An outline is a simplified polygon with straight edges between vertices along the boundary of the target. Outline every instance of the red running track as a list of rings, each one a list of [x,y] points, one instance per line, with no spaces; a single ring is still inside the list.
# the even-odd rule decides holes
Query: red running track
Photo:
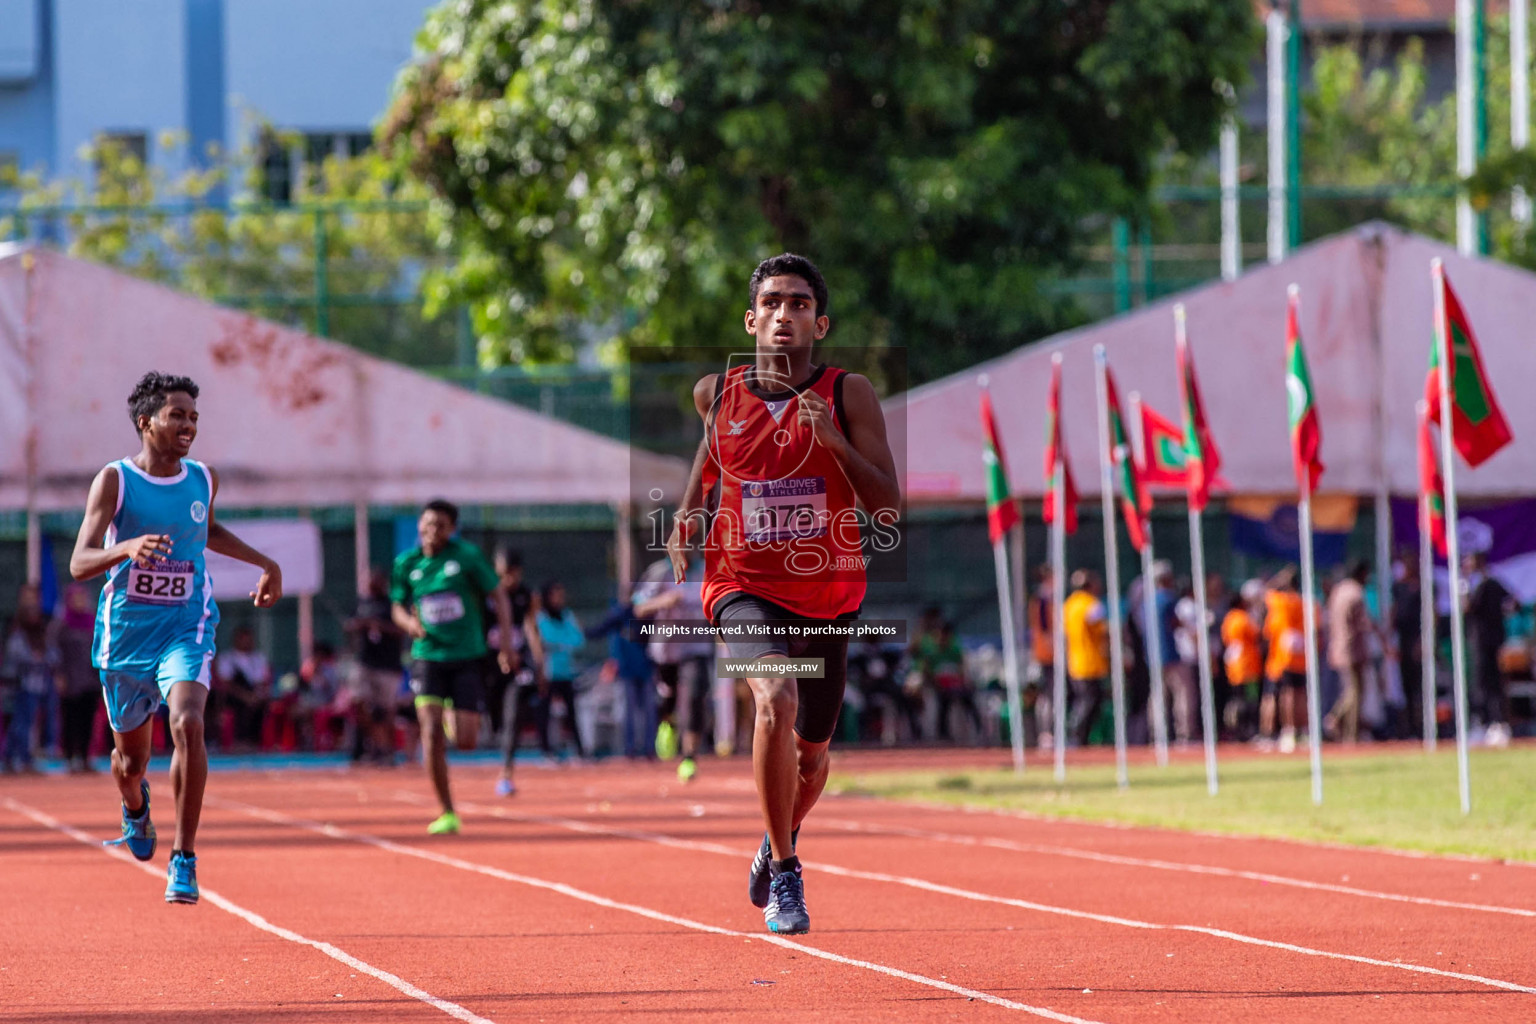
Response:
[[[765,1014],[809,1020],[1078,1020],[1116,1024],[1149,1021],[1536,1021],[1536,871],[1529,866],[1086,824],[828,796],[800,837],[814,931],[794,939],[768,935],[744,891],[746,867],[762,831],[747,761],[706,762],[697,781],[684,787],[664,768],[617,766],[523,771],[517,798],[490,798],[491,768],[455,767],[464,835],[428,838],[429,788],[419,769],[214,774],[198,846],[204,902],[194,909],[162,903],[165,842],[149,871],[96,845],[115,831],[115,798],[106,777],[7,779],[0,797],[0,870],[6,926],[0,938],[0,1020],[24,1022],[277,1021],[750,1020]],[[904,754],[898,766],[995,762],[993,755]],[[839,768],[898,767],[890,754],[848,754]]]

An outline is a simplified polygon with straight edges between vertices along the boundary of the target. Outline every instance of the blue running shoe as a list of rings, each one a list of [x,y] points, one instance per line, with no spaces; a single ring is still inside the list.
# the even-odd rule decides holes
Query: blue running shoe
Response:
[[[164,899],[168,903],[197,904],[199,900],[199,891],[196,875],[196,856],[173,851],[167,870],[167,886]]]
[[[771,880],[771,864],[772,856],[770,840],[765,832],[762,843],[752,863],[749,875],[749,897],[753,905],[761,909],[768,905]],[[797,843],[799,828],[792,831],[792,850]]]
[[[155,828],[150,818],[149,789],[147,781],[142,781],[141,786],[143,801],[142,813],[137,817],[132,817],[125,805],[122,810],[122,835],[119,839],[103,842],[106,846],[126,845],[130,853],[139,861],[149,861],[155,853],[157,841]]]
[[[774,877],[771,883],[768,904],[764,911],[764,919],[769,931],[780,934],[801,934],[809,931],[809,919],[804,900],[803,882],[798,871],[784,871]]]

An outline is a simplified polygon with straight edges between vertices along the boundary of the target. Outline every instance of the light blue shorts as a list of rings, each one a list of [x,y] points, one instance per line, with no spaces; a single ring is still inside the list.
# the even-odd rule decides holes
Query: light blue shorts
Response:
[[[110,726],[117,733],[128,733],[139,727],[157,712],[162,700],[167,699],[171,688],[177,682],[192,681],[209,688],[214,649],[208,644],[178,643],[170,646],[160,657],[151,672],[102,671],[101,675]]]

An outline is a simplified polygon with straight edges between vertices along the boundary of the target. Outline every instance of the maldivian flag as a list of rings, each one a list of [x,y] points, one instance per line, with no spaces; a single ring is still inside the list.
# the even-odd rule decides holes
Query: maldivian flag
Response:
[[[1437,553],[1443,557],[1448,555],[1447,529],[1443,486],[1427,409],[1418,416],[1418,459],[1420,496],[1422,501],[1427,500],[1430,535]]]
[[[1208,503],[1211,486],[1220,468],[1220,456],[1209,430],[1187,341],[1181,339],[1176,351],[1179,373],[1184,426],[1184,446],[1187,470],[1186,484],[1190,507],[1196,511],[1203,511]]]
[[[1112,374],[1106,365],[1105,376],[1110,433],[1110,449],[1120,476],[1121,506],[1130,539],[1135,550],[1139,552],[1146,546],[1144,511],[1150,507],[1150,497],[1142,486],[1134,459],[1130,455],[1129,442]]]
[[[1437,276],[1443,295],[1444,323],[1436,325],[1435,340],[1424,396],[1429,405],[1431,422],[1440,423],[1440,361],[1445,338],[1449,337],[1451,345],[1450,393],[1452,408],[1452,434],[1455,447],[1470,466],[1480,465],[1512,440],[1512,433],[1491,389],[1471,327],[1442,269]]]
[[[1044,468],[1046,489],[1043,507],[1043,519],[1047,525],[1055,522],[1055,475],[1059,470],[1063,475],[1063,492],[1064,498],[1063,525],[1066,535],[1074,534],[1077,527],[1077,512],[1078,496],[1068,462],[1060,422],[1061,365],[1054,362],[1048,408]]]
[[[1141,407],[1142,444],[1141,481],[1143,485],[1166,485],[1184,487],[1188,478],[1182,430],[1142,402]],[[1143,490],[1144,511],[1150,512],[1150,497]]]
[[[988,523],[991,542],[996,545],[1020,519],[1016,501],[1011,497],[1004,456],[995,421],[989,390],[982,388],[980,410],[984,436],[983,458],[986,470]]]
[[[1287,357],[1286,380],[1290,431],[1294,466],[1299,486],[1306,497],[1314,493],[1324,469],[1320,456],[1321,433],[1308,368],[1299,333],[1298,318],[1299,296],[1294,287],[1289,296],[1287,320]]]

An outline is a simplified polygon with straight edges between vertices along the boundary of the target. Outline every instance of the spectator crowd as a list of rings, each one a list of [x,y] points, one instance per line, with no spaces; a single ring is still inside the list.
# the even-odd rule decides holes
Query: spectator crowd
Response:
[[[506,766],[497,790],[513,793],[512,768],[518,749],[533,747],[549,762],[598,754],[677,761],[680,778],[691,779],[702,756],[750,747],[752,700],[743,680],[716,679],[714,642],[644,641],[638,623],[702,620],[701,563],[678,585],[666,560],[658,561],[602,618],[585,626],[568,606],[559,580],[527,587],[518,553],[502,549],[494,557],[499,586],[510,599],[516,656],[510,673],[487,660],[487,714]],[[1207,616],[1202,623],[1190,581],[1157,562],[1150,581],[1134,579],[1121,601],[1129,739],[1140,744],[1151,740],[1150,638],[1159,644],[1169,737],[1179,745],[1200,740],[1199,633],[1206,634],[1222,739],[1289,753],[1307,728],[1304,598],[1294,566],[1231,589],[1219,574],[1207,579]],[[377,569],[344,628],[342,649],[320,642],[296,670],[277,674],[250,628],[237,627],[215,660],[208,715],[210,747],[217,751],[345,751],[352,761],[391,765],[416,752],[415,717],[403,656],[406,638],[392,619],[388,573]],[[1410,552],[1395,563],[1389,620],[1373,615],[1368,567],[1357,561],[1326,579],[1312,606],[1318,627],[1324,737],[1344,743],[1421,736],[1425,698],[1438,732],[1451,728],[1448,654],[1422,665],[1418,561]],[[939,607],[928,607],[913,621],[904,645],[859,641],[850,646],[847,690],[836,739],[844,743],[1004,744],[1010,736],[996,639],[967,645]],[[40,754],[60,758],[71,771],[92,771],[109,746],[98,676],[90,661],[96,597],[87,587],[68,586],[50,616],[37,586],[21,586],[0,661],[0,769],[35,772]],[[1500,745],[1531,724],[1530,621],[1478,555],[1467,559],[1464,593],[1473,742]],[[1063,726],[1070,746],[1109,743],[1112,736],[1110,626],[1103,579],[1090,569],[1070,576],[1060,622],[1069,685]],[[1022,729],[1028,744],[1048,749],[1054,741],[1055,580],[1042,569],[1027,599]],[[1444,609],[1436,620],[1436,643],[1448,646]],[[1147,585],[1153,587],[1152,622],[1145,621]],[[1512,702],[1525,711],[1512,722]]]

